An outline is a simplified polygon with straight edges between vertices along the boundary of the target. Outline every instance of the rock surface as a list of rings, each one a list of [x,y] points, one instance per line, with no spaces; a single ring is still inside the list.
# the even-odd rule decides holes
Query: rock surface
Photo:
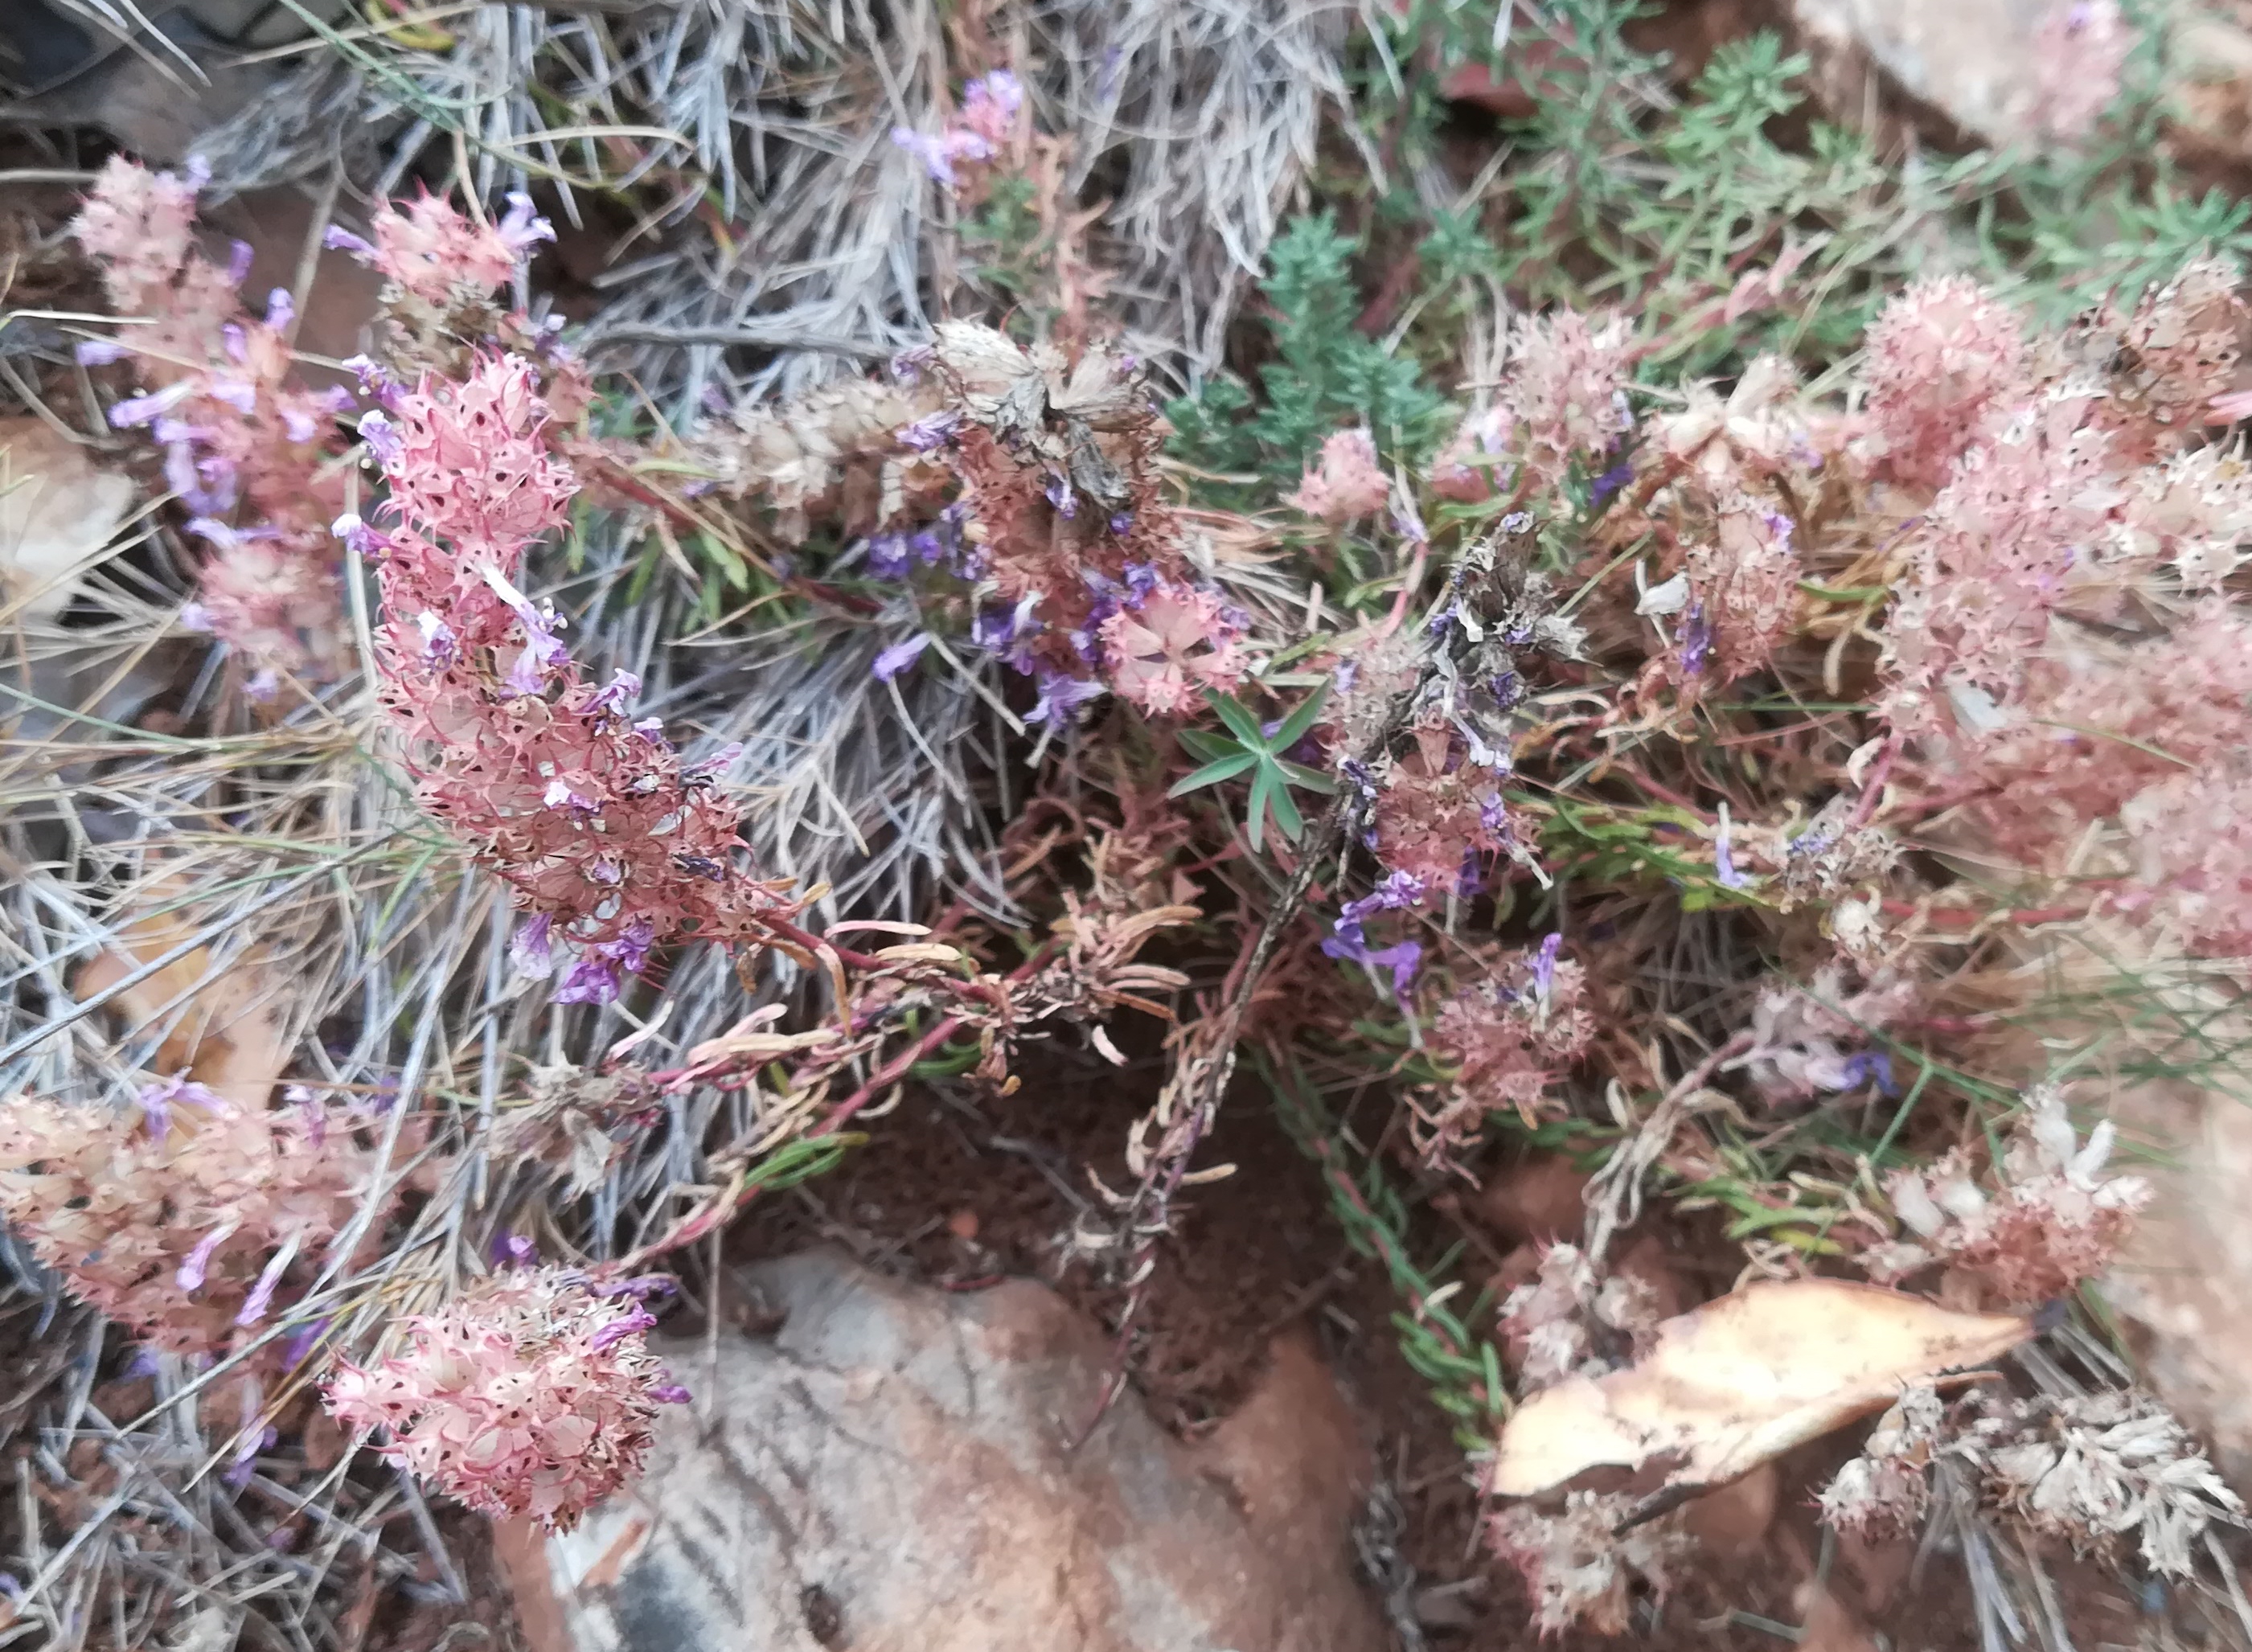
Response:
[[[2237,1488],[2252,1487],[2252,1389],[2243,1375],[2252,1368],[2252,1211],[2243,1191],[2252,1184],[2252,1106],[2235,1094],[2181,1084],[2143,1086],[2119,1094],[2111,1109],[2122,1132],[2154,1146],[2158,1162],[2133,1167],[2152,1181],[2157,1193],[2106,1287],[2110,1301],[2135,1326],[2141,1374],[2155,1392],[2209,1445],[2216,1465]]]
[[[724,1335],[714,1367],[699,1340],[659,1347],[698,1401],[671,1412],[641,1485],[547,1546],[516,1545],[525,1615],[553,1652],[813,1652],[847,1646],[857,1652],[1376,1652],[1390,1641],[1357,1580],[1349,1526],[1366,1491],[1366,1456],[1349,1411],[1307,1343],[1280,1338],[1262,1387],[1209,1437],[1190,1447],[1159,1429],[1129,1393],[1076,1453],[1068,1443],[1094,1406],[1109,1357],[1105,1339],[1054,1295],[1027,1281],[958,1295],[889,1281],[834,1253],[813,1252],[739,1274],[782,1320],[771,1336]]]

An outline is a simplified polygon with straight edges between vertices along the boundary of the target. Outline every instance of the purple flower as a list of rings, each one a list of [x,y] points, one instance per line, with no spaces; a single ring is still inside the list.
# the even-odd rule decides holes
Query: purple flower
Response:
[[[568,663],[568,651],[557,635],[564,624],[549,606],[536,606],[493,565],[484,565],[483,577],[517,615],[527,633],[526,646],[512,665],[505,681],[510,691],[519,695],[540,693],[548,674]]]
[[[566,809],[588,814],[600,813],[600,801],[580,791],[561,777],[550,780],[543,795],[543,802],[548,809]]]
[[[1730,822],[1723,811],[1713,841],[1716,879],[1722,886],[1733,890],[1748,887],[1751,879],[1736,868],[1733,859]]]
[[[536,1246],[529,1238],[510,1232],[504,1232],[497,1236],[491,1249],[491,1260],[496,1266],[529,1267],[536,1260]]]
[[[191,1293],[202,1289],[206,1281],[209,1266],[217,1249],[235,1230],[232,1224],[215,1230],[200,1239],[182,1263],[176,1274],[177,1287],[183,1291]]]
[[[1706,664],[1713,639],[1713,629],[1706,615],[1703,604],[1699,601],[1692,603],[1687,611],[1679,644],[1684,674],[1692,677],[1700,675]]]
[[[229,285],[239,288],[248,276],[254,259],[254,251],[248,242],[239,239],[231,241],[228,267]]]
[[[109,413],[109,420],[114,428],[128,428],[149,422],[185,399],[194,387],[190,381],[183,380],[153,392],[122,400],[114,405]]]
[[[386,407],[393,409],[401,390],[400,384],[383,365],[363,353],[344,359],[339,364],[356,374],[362,392]],[[332,393],[344,399],[336,408],[340,413],[350,406],[348,394],[338,385]]]
[[[587,875],[591,882],[605,886],[615,887],[622,882],[623,868],[614,859],[606,857],[598,858],[588,864]]]
[[[1076,496],[1067,481],[1060,475],[1051,475],[1045,484],[1044,492],[1049,503],[1062,517],[1071,519],[1075,517],[1077,506]]]
[[[425,610],[416,614],[416,624],[421,633],[426,656],[433,666],[442,668],[450,664],[459,657],[459,638],[452,627],[434,612]]]
[[[588,958],[578,961],[553,996],[553,1003],[608,1004],[619,996],[621,982],[618,967],[608,959]]]
[[[273,1295],[297,1248],[298,1241],[293,1238],[269,1259],[233,1322],[239,1326],[247,1327],[256,1324],[270,1309]]]
[[[372,260],[377,256],[377,248],[365,239],[338,226],[331,225],[323,232],[323,245],[328,249],[344,251],[358,259]]]
[[[1554,932],[1544,938],[1537,950],[1532,963],[1533,985],[1537,995],[1545,1001],[1551,994],[1555,969],[1562,941],[1560,932]]]
[[[740,741],[728,743],[705,757],[683,766],[682,772],[684,778],[696,780],[713,778],[731,767],[742,753],[744,747]]]
[[[271,668],[261,668],[256,671],[245,682],[244,691],[252,699],[261,704],[271,703],[279,692],[281,680],[277,671]]]
[[[183,606],[178,615],[178,621],[184,629],[201,635],[212,635],[215,629],[214,617],[207,606],[198,601],[190,601]]]
[[[142,1109],[152,1138],[162,1141],[170,1129],[173,1104],[188,1103],[215,1114],[228,1111],[227,1103],[203,1084],[177,1076],[142,1087],[136,1093],[136,1101]]]
[[[1003,656],[1015,670],[1029,674],[1031,668],[1025,647],[1031,636],[1046,628],[1033,614],[1040,597],[1036,593],[1025,595],[1013,610],[990,607],[981,609],[973,621],[970,637],[974,645]]]
[[[508,193],[509,210],[496,227],[500,239],[520,257],[531,246],[542,241],[553,242],[557,237],[551,223],[537,213],[534,204],[529,196],[519,191]]]
[[[1633,471],[1630,462],[1622,461],[1595,477],[1590,488],[1590,501],[1599,507],[1632,480]]]
[[[933,452],[948,443],[962,422],[963,415],[955,410],[940,410],[914,421],[898,430],[897,438],[903,446],[920,453]]]
[[[1881,1093],[1887,1097],[1895,1097],[1900,1093],[1887,1052],[1879,1051],[1864,1051],[1845,1059],[1842,1076],[1847,1080],[1840,1088],[1846,1089],[1856,1088],[1873,1077]]]
[[[303,443],[312,441],[318,433],[318,424],[309,414],[299,408],[285,407],[281,410],[281,416],[286,434],[292,442]]]
[[[130,353],[129,348],[120,341],[113,339],[86,339],[79,342],[74,348],[75,359],[82,365],[94,366],[111,364]]]
[[[1505,801],[1498,792],[1488,792],[1479,799],[1479,816],[1481,827],[1486,832],[1498,837],[1507,838],[1511,831]]]
[[[1402,941],[1388,947],[1364,953],[1361,961],[1373,970],[1389,969],[1394,995],[1402,995],[1412,983],[1420,968],[1422,948],[1414,941]]]
[[[594,1351],[604,1351],[627,1337],[644,1331],[657,1322],[654,1315],[638,1308],[631,1314],[602,1326],[595,1331],[590,1340]]]
[[[1112,535],[1123,538],[1131,531],[1134,520],[1132,513],[1129,511],[1123,511],[1111,515],[1107,524]]]
[[[363,415],[358,427],[358,434],[379,465],[387,468],[397,464],[402,451],[401,439],[391,420],[380,410],[372,410]]]
[[[648,1392],[650,1399],[661,1404],[686,1404],[692,1399],[692,1394],[686,1387],[677,1383],[667,1383],[650,1386]]]
[[[254,1470],[256,1458],[260,1453],[271,1447],[278,1439],[278,1431],[274,1426],[268,1426],[249,1437],[221,1478],[231,1487],[240,1488],[249,1481]]]
[[[925,344],[906,348],[895,353],[889,363],[891,372],[894,378],[904,383],[919,383],[921,371],[935,363],[935,351],[932,346]]]
[[[288,327],[295,318],[294,299],[287,289],[277,288],[270,291],[264,323],[268,328],[280,331]]]
[[[637,974],[645,967],[654,940],[653,924],[647,918],[635,918],[626,924],[616,940],[598,949],[614,960],[625,973]]]
[[[1403,992],[1419,970],[1422,947],[1414,941],[1403,941],[1386,948],[1373,950],[1367,947],[1361,918],[1349,916],[1341,918],[1334,924],[1332,935],[1323,941],[1322,951],[1331,958],[1358,962],[1373,970],[1390,969],[1394,994]]]
[[[872,667],[872,675],[879,680],[891,683],[928,649],[933,640],[928,634],[918,634],[881,651],[877,656]]]
[[[622,712],[629,702],[639,697],[643,688],[643,680],[639,675],[617,668],[610,684],[596,692],[587,702],[587,712],[608,715]]]
[[[1428,530],[1414,501],[1395,487],[1390,506],[1390,517],[1394,528],[1404,538],[1415,543],[1425,543],[1428,538]]]
[[[372,558],[379,552],[385,543],[381,535],[369,526],[358,514],[347,512],[336,518],[330,526],[331,533],[355,552],[364,557]]]
[[[1358,924],[1379,911],[1407,909],[1421,905],[1427,894],[1425,881],[1403,871],[1394,870],[1380,880],[1370,895],[1345,904],[1341,910],[1345,917],[1339,921]]]
[[[554,962],[551,936],[553,918],[548,913],[538,913],[521,925],[511,941],[510,961],[517,973],[532,979],[546,979],[553,973]]]
[[[1012,117],[1022,108],[1024,95],[1021,81],[1011,71],[1000,69],[969,81],[964,87],[965,114],[979,110],[980,106],[989,105],[1004,117]]]
[[[1106,691],[1100,682],[1074,677],[1043,669],[1038,672],[1039,693],[1035,706],[1026,715],[1026,722],[1046,724],[1072,721],[1071,714],[1080,706],[1102,696]]]
[[[893,128],[891,136],[894,145],[917,156],[931,180],[951,188],[957,183],[957,177],[953,167],[953,154],[951,147],[943,136],[922,134],[905,126]]]
[[[912,542],[908,535],[897,531],[871,536],[867,542],[865,560],[869,573],[876,578],[893,580],[905,578],[912,568]]]

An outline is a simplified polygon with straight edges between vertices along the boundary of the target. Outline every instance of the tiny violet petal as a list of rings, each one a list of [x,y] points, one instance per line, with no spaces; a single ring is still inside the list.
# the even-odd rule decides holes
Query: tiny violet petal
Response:
[[[933,639],[927,634],[919,634],[881,651],[872,666],[872,674],[880,681],[891,682],[911,665],[929,646]]]

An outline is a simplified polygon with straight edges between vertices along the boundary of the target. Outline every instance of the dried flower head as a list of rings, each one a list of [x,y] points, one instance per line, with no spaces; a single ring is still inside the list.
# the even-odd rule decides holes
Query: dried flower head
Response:
[[[1935,1390],[1912,1386],[1887,1411],[1867,1437],[1859,1454],[1846,1462],[1817,1498],[1823,1519],[1833,1527],[1869,1541],[1908,1534],[1921,1523],[1930,1500],[1929,1467],[1939,1442],[1945,1406]]]
[[[2187,1577],[2196,1566],[2193,1546],[2213,1524],[2244,1524],[2245,1508],[2172,1413],[2144,1395],[2114,1391],[2079,1397],[1992,1403],[1989,1416],[1968,1431],[1962,1454],[1983,1468],[1985,1496],[2042,1533],[2062,1537],[2083,1551],[2133,1533],[2144,1565],[2164,1576]]]
[[[1633,1510],[1637,1499],[1625,1493],[1567,1492],[1560,1509],[1552,1512],[1526,1503],[1512,1505],[1491,1517],[1487,1537],[1497,1555],[1520,1572],[1532,1596],[1534,1622],[1544,1636],[1579,1627],[1597,1635],[1623,1635],[1628,1628],[1631,1589],[1637,1581],[1661,1598],[1671,1586],[1671,1570],[1687,1556],[1690,1542],[1677,1512],[1637,1525],[1620,1535],[1614,1531]]]
[[[459,385],[427,378],[369,439],[393,488],[386,505],[401,524],[390,533],[347,518],[337,526],[377,557],[385,615],[379,633],[381,702],[405,734],[421,802],[512,886],[532,914],[515,947],[518,968],[539,976],[561,972],[559,1002],[610,1002],[657,947],[690,939],[756,946],[792,908],[777,886],[754,880],[740,864],[737,812],[712,789],[712,764],[685,765],[657,721],[632,717],[639,680],[623,672],[601,689],[587,682],[560,637],[562,621],[516,587],[521,560],[534,538],[563,522],[576,480],[546,447],[546,410],[523,362],[489,357]],[[560,942],[576,949],[577,963],[561,971],[553,950]]]
[[[405,1350],[364,1367],[343,1359],[324,1388],[324,1406],[338,1421],[357,1431],[386,1430],[385,1454],[470,1508],[495,1518],[527,1516],[553,1531],[569,1531],[586,1512],[637,1474],[651,1443],[657,1406],[686,1399],[646,1349],[644,1332],[655,1321],[631,1291],[600,1294],[580,1275],[556,1269],[507,1271],[437,1310],[404,1322]]]
[[[2084,1145],[2078,1143],[2059,1093],[2047,1087],[2031,1092],[1999,1171],[2000,1188],[1991,1194],[1979,1188],[1959,1149],[1920,1170],[1895,1172],[1886,1187],[1904,1230],[1903,1239],[1871,1248],[1861,1259],[1875,1278],[1891,1280],[1943,1259],[1983,1282],[1999,1302],[2026,1305],[2061,1295],[2105,1270],[2132,1230],[2135,1216],[2153,1195],[2142,1177],[2103,1175],[2116,1135],[2109,1120],[2098,1123]]]
[[[201,1356],[225,1350],[243,1329],[284,1310],[375,1189],[376,1157],[354,1137],[365,1114],[316,1100],[270,1113],[237,1107],[196,1083],[174,1079],[145,1086],[131,1109],[83,1106],[20,1096],[0,1106],[0,1212],[80,1297],[160,1349]]]
[[[1765,667],[1792,621],[1801,567],[1793,545],[1795,525],[1789,516],[1740,494],[1729,497],[1716,515],[1712,538],[1691,545],[1686,560],[1690,601],[1674,644],[1681,680],[1716,689]]]
[[[293,382],[288,335],[295,317],[289,295],[276,289],[258,315],[243,311],[236,291],[248,260],[224,271],[203,259],[193,243],[196,180],[149,173],[122,157],[107,165],[73,230],[100,264],[116,308],[149,321],[110,341],[89,341],[80,352],[89,362],[130,357],[149,393],[116,403],[110,419],[118,428],[146,427],[164,451],[164,477],[190,517],[189,531],[210,547],[195,623],[237,649],[253,671],[253,684],[272,683],[280,672],[329,674],[339,665],[345,643],[337,556],[324,529],[343,499],[338,417],[351,404],[342,390],[310,391]]]

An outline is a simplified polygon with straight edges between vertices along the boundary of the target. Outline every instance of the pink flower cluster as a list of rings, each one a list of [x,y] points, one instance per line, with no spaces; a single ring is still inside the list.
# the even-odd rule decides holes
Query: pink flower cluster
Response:
[[[1382,510],[1390,496],[1391,482],[1380,464],[1372,435],[1366,428],[1340,431],[1325,439],[1317,462],[1305,470],[1301,485],[1288,501],[1295,508],[1335,528]]]
[[[1025,98],[1021,81],[1009,70],[997,70],[970,80],[964,87],[962,107],[956,118],[935,135],[902,126],[893,128],[893,142],[920,158],[932,180],[956,191],[1000,155],[1014,136]]]
[[[1802,569],[1793,545],[1795,525],[1790,517],[1739,492],[1722,501],[1711,538],[1691,545],[1686,555],[1687,605],[1674,638],[1674,666],[1686,690],[1723,687],[1766,666],[1791,625]]]
[[[1192,708],[1200,691],[1229,691],[1241,680],[1248,664],[1240,627],[1214,593],[1160,581],[1102,621],[1100,630],[1110,684],[1116,692],[1156,715],[1178,715]]]
[[[1517,482],[1543,491],[1557,486],[1574,467],[1601,470],[1602,459],[1633,425],[1626,397],[1630,369],[1630,331],[1623,317],[1609,316],[1595,323],[1574,311],[1520,318],[1512,346],[1510,371],[1500,397],[1510,413],[1509,441],[1523,473]]]
[[[1376,780],[1373,809],[1374,852],[1386,867],[1435,892],[1477,886],[1483,859],[1521,848],[1519,834],[1500,789],[1502,773],[1489,761],[1477,762],[1459,732],[1449,723],[1427,721],[1414,730],[1412,745]]]
[[[2032,57],[2034,122],[2041,137],[2069,143],[2086,136],[2121,90],[2123,69],[2137,39],[2115,0],[2050,0],[2048,13],[2033,36]]]
[[[1991,415],[2020,389],[2026,356],[2023,323],[2018,314],[1968,276],[1922,279],[1888,303],[1868,334],[1862,376],[1880,472],[1914,486],[1938,489]]]
[[[1922,1170],[1897,1171],[1886,1186],[1905,1236],[1866,1250],[1860,1260],[1874,1279],[1889,1282],[1943,1260],[1983,1281],[1998,1302],[2021,1306],[2061,1296],[2105,1270],[2132,1230],[2135,1215],[2153,1196],[2142,1177],[2102,1174],[2116,1138],[2110,1121],[2099,1122],[2083,1146],[2078,1141],[2059,1094],[2045,1088],[2027,1094],[2026,1114],[2007,1147],[1996,1193],[1980,1189],[1959,1149]]]
[[[326,1408],[340,1423],[363,1433],[380,1427],[389,1435],[384,1454],[469,1507],[497,1519],[526,1515],[551,1531],[568,1531],[590,1509],[636,1475],[650,1446],[657,1406],[687,1399],[646,1348],[644,1331],[656,1322],[630,1288],[603,1294],[572,1272],[528,1269],[505,1273],[432,1313],[407,1320],[405,1350],[365,1367],[341,1359],[323,1393]]]
[[[1907,578],[1885,635],[1887,676],[1880,711],[1910,744],[1910,772],[1974,792],[1970,807],[1998,848],[2038,870],[2059,873],[2097,821],[2117,816],[2131,864],[2113,906],[2167,927],[2194,953],[2252,956],[2252,846],[2234,828],[2249,781],[2238,755],[2252,745],[2252,622],[2221,592],[2252,531],[2252,467],[2224,448],[2190,448],[2205,408],[2232,378],[2244,310],[2225,268],[2200,262],[2128,315],[2103,313],[2088,325],[2111,345],[2099,365],[2048,343],[2033,351],[2012,313],[1967,281],[1925,283],[1894,302],[1872,336],[1868,420],[1876,466],[1908,488],[1938,490],[1901,529]]]
[[[1431,1052],[1444,1075],[1434,1106],[1417,1105],[1418,1148],[1428,1163],[1442,1163],[1477,1135],[1491,1114],[1514,1114],[1530,1128],[1555,1108],[1550,1092],[1587,1050],[1596,1027],[1582,966],[1560,957],[1560,935],[1552,935],[1534,948],[1507,954],[1440,1003],[1428,1032]]]
[[[81,1299],[161,1349],[202,1355],[224,1350],[238,1333],[288,1308],[293,1282],[311,1276],[369,1193],[376,1168],[373,1153],[354,1141],[365,1113],[311,1100],[271,1113],[235,1107],[195,1083],[175,1079],[146,1086],[132,1109],[112,1109],[19,1096],[0,1107],[0,1212]]]
[[[384,615],[378,633],[383,704],[404,733],[423,806],[465,842],[532,913],[514,947],[519,968],[536,976],[554,972],[558,941],[577,952],[556,996],[560,1002],[610,1002],[657,947],[694,938],[734,946],[761,943],[794,908],[777,887],[753,880],[740,864],[739,816],[712,788],[728,755],[685,765],[657,721],[631,716],[639,681],[623,671],[600,689],[587,681],[559,635],[563,621],[518,588],[523,559],[534,540],[564,524],[578,482],[546,446],[547,413],[526,363],[488,357],[460,384],[427,376],[415,391],[386,387],[388,413],[369,414],[361,428],[390,485],[388,531],[346,517],[337,528],[378,564]]]
[[[326,246],[348,252],[379,272],[404,293],[441,311],[482,301],[512,281],[518,267],[539,242],[554,240],[552,225],[537,215],[528,196],[511,195],[509,212],[497,225],[466,216],[441,198],[425,195],[399,209],[381,204],[372,219],[372,241],[333,226],[325,233]]]
[[[198,253],[193,231],[198,178],[152,173],[120,156],[108,163],[72,231],[103,269],[107,294],[120,316],[149,323],[80,346],[80,359],[96,365],[131,355],[149,392],[115,406],[110,420],[119,427],[147,427],[164,450],[164,478],[191,515],[190,530],[212,548],[203,573],[201,599],[183,618],[236,647],[250,667],[249,692],[269,698],[282,671],[328,675],[338,667],[344,639],[335,552],[324,528],[343,497],[339,417],[351,404],[344,390],[311,391],[292,384],[288,335],[294,316],[288,294],[275,290],[260,316],[241,312],[235,290],[247,269],[248,248],[238,246],[233,266],[224,272]]]

